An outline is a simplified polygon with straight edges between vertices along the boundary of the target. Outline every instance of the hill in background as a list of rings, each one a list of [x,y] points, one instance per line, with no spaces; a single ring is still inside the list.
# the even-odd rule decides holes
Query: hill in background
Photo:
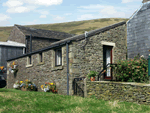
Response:
[[[88,20],[81,21],[77,21],[61,23],[51,24],[46,24],[30,25],[25,25],[23,26],[30,27],[37,29],[41,29],[57,31],[64,32],[72,34],[76,34],[77,35],[82,34],[86,31],[96,30],[94,29],[96,29],[105,27],[110,25],[113,24],[123,21],[127,21],[130,19],[124,18],[104,18],[100,19]],[[1,41],[5,42],[8,38],[10,34],[13,27],[13,26],[9,27],[0,27],[0,41]],[[14,23],[17,24],[19,23]]]

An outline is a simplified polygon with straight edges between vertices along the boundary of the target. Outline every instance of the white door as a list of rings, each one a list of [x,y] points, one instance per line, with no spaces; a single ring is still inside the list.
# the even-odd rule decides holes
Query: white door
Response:
[[[110,55],[111,49],[107,48],[106,51],[106,65],[111,62],[110,59]],[[107,66],[107,70],[106,77],[111,77],[111,73],[110,66],[110,65]]]

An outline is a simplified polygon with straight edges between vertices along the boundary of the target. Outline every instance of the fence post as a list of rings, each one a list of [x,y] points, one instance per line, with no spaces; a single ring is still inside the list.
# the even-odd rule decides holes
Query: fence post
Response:
[[[148,62],[148,70],[149,82],[150,84],[150,55],[149,53]]]

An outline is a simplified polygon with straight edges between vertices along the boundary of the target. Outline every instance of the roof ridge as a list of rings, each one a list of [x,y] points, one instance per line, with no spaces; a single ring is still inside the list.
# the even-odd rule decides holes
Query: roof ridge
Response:
[[[64,33],[72,35],[76,35],[74,34],[72,34],[64,32],[51,30],[41,29],[34,28],[32,27],[28,27],[16,24],[14,24],[14,26],[18,26],[30,29],[33,30],[34,29],[37,30],[50,31],[55,32]],[[20,29],[20,28],[19,27],[19,29]],[[33,28],[33,29],[32,29],[32,28]]]

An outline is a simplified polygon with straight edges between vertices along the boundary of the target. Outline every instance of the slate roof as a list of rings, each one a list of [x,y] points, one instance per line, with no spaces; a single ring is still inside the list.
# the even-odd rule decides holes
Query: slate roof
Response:
[[[34,37],[39,37],[46,38],[57,39],[61,40],[69,37],[76,36],[74,34],[70,34],[63,32],[53,31],[49,30],[37,29],[23,26],[19,25],[17,25],[15,24],[14,26],[18,27],[23,34],[27,36],[30,36],[30,34]]]
[[[45,51],[58,47],[63,45],[67,43],[70,43],[72,41],[76,41],[80,40],[85,39],[85,34],[80,34],[82,35],[78,35],[71,37],[70,37],[66,39],[58,41],[53,43],[49,46],[45,48],[32,52],[24,55],[9,59],[6,60],[9,61],[24,57],[34,54],[35,54]],[[119,26],[127,23],[124,21],[122,22],[121,22],[108,26],[94,30],[93,30],[89,32],[88,33],[88,37],[87,38],[100,33],[108,30]]]

